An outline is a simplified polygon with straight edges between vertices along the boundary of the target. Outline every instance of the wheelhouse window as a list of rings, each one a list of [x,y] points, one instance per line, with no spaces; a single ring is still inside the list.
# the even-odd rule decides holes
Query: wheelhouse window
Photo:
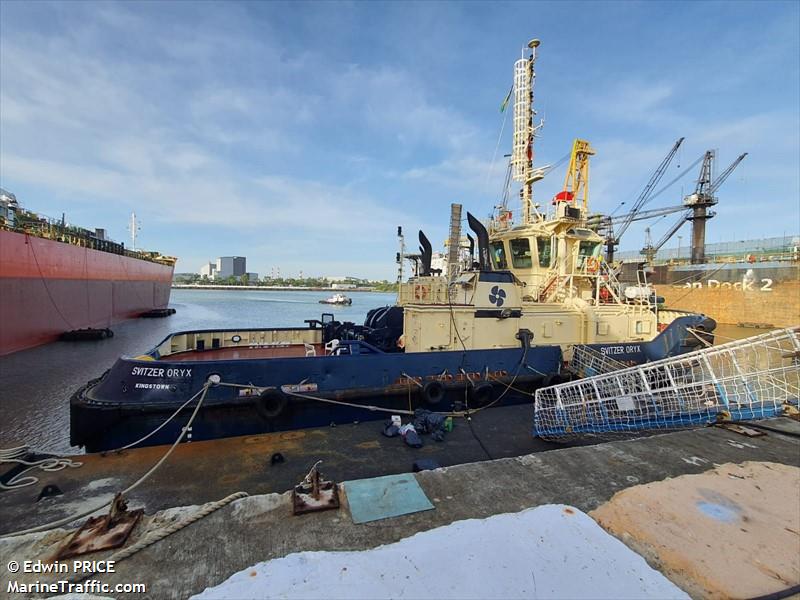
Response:
[[[510,239],[510,250],[512,263],[513,267],[526,269],[532,267],[532,262],[530,244],[529,240],[526,238]]]
[[[545,268],[549,268],[553,257],[552,254],[552,242],[551,238],[538,237],[537,240],[537,246],[539,266]]]
[[[507,269],[507,261],[503,242],[497,242],[490,243],[492,263],[495,269]]]
[[[579,244],[577,268],[582,268],[587,258],[591,256],[597,257],[598,255],[597,249],[599,248],[600,243],[592,241],[581,241]]]

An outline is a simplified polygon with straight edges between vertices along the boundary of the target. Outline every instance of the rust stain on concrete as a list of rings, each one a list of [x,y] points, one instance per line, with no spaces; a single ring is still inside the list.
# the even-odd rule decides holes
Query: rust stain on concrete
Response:
[[[614,495],[611,500],[590,513],[599,524],[645,558],[693,597],[714,598],[750,598],[781,591],[800,583],[800,468],[769,462],[746,462],[741,464],[726,463],[702,474],[687,475],[626,489]]]

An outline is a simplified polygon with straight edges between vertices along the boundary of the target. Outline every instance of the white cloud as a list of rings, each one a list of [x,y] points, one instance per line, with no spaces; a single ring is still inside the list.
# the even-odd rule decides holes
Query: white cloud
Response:
[[[183,19],[160,11],[183,9],[181,3],[167,6],[121,4],[52,5],[59,17],[55,28],[4,26],[0,62],[0,170],[3,181],[33,184],[46,195],[69,194],[82,203],[134,205],[153,221],[215,227],[226,236],[244,232],[250,245],[266,231],[275,239],[264,251],[277,256],[289,235],[308,240],[308,257],[298,257],[302,249],[284,252],[285,260],[338,261],[337,251],[361,260],[392,245],[394,225],[422,223],[433,240],[446,231],[448,203],[456,201],[488,211],[500,192],[506,162],[500,157],[487,177],[494,138],[487,140],[487,124],[466,112],[464,99],[436,92],[448,86],[424,80],[425,67],[404,62],[396,56],[380,65],[359,55],[326,48],[283,43],[270,18],[256,19],[242,4],[208,5]],[[686,87],[694,75],[666,79],[643,69],[616,80],[609,78],[591,94],[572,97],[575,112],[555,112],[573,127],[589,112],[587,134],[599,152],[593,160],[590,191],[593,209],[611,211],[621,200],[632,202],[677,136],[687,135],[682,162],[687,164],[708,147],[719,148],[723,164],[745,150],[751,152],[740,172],[788,198],[797,191],[797,149],[800,139],[798,114],[756,106],[752,115],[708,114],[686,104]],[[545,204],[561,186],[562,173],[553,173],[537,187],[537,199]],[[725,192],[731,206],[746,205],[747,200],[732,179]],[[680,186],[660,199],[658,205],[675,203]],[[746,71],[751,74],[765,63],[752,57]],[[428,42],[447,47],[453,36]],[[404,34],[409,24],[393,24]],[[691,187],[693,173],[682,182]]]
[[[477,132],[476,128],[455,109],[434,101],[428,96],[422,83],[411,74],[401,69],[388,67],[370,68],[353,64],[342,70],[323,75],[334,101],[364,116],[367,123],[372,129],[394,138],[400,143],[410,145],[424,143],[453,152],[463,150],[465,146],[471,143]]]

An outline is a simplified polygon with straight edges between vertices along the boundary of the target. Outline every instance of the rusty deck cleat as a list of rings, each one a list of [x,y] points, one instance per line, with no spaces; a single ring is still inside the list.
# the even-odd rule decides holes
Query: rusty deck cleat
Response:
[[[294,488],[292,495],[293,514],[298,515],[307,513],[333,509],[338,509],[340,505],[338,485],[332,481],[323,479],[321,474],[317,467],[321,461],[317,461],[301,483]]]
[[[143,514],[143,509],[128,511],[126,502],[119,492],[113,500],[108,514],[97,517],[90,517],[75,533],[56,555],[56,560],[68,558],[102,550],[117,548],[123,545]]]

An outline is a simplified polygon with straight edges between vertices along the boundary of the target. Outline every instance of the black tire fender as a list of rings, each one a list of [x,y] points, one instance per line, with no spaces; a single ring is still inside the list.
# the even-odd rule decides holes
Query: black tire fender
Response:
[[[261,417],[268,420],[276,418],[284,412],[288,405],[288,400],[287,396],[277,389],[267,389],[260,394],[254,401],[255,409]]]
[[[573,370],[569,368],[566,368],[561,371],[560,376],[562,380],[561,382],[565,383],[574,381],[580,378],[579,377],[578,374]]]
[[[554,372],[556,373],[551,373],[545,376],[541,387],[547,387],[557,385],[564,382],[564,379],[560,373]]]
[[[434,381],[429,381],[424,384],[421,391],[422,399],[429,405],[434,406],[439,404],[444,399],[446,392],[445,386],[441,381],[433,380]]]
[[[469,399],[471,404],[476,407],[481,407],[487,405],[492,401],[494,394],[494,386],[489,381],[482,381],[476,383],[469,388]]]

